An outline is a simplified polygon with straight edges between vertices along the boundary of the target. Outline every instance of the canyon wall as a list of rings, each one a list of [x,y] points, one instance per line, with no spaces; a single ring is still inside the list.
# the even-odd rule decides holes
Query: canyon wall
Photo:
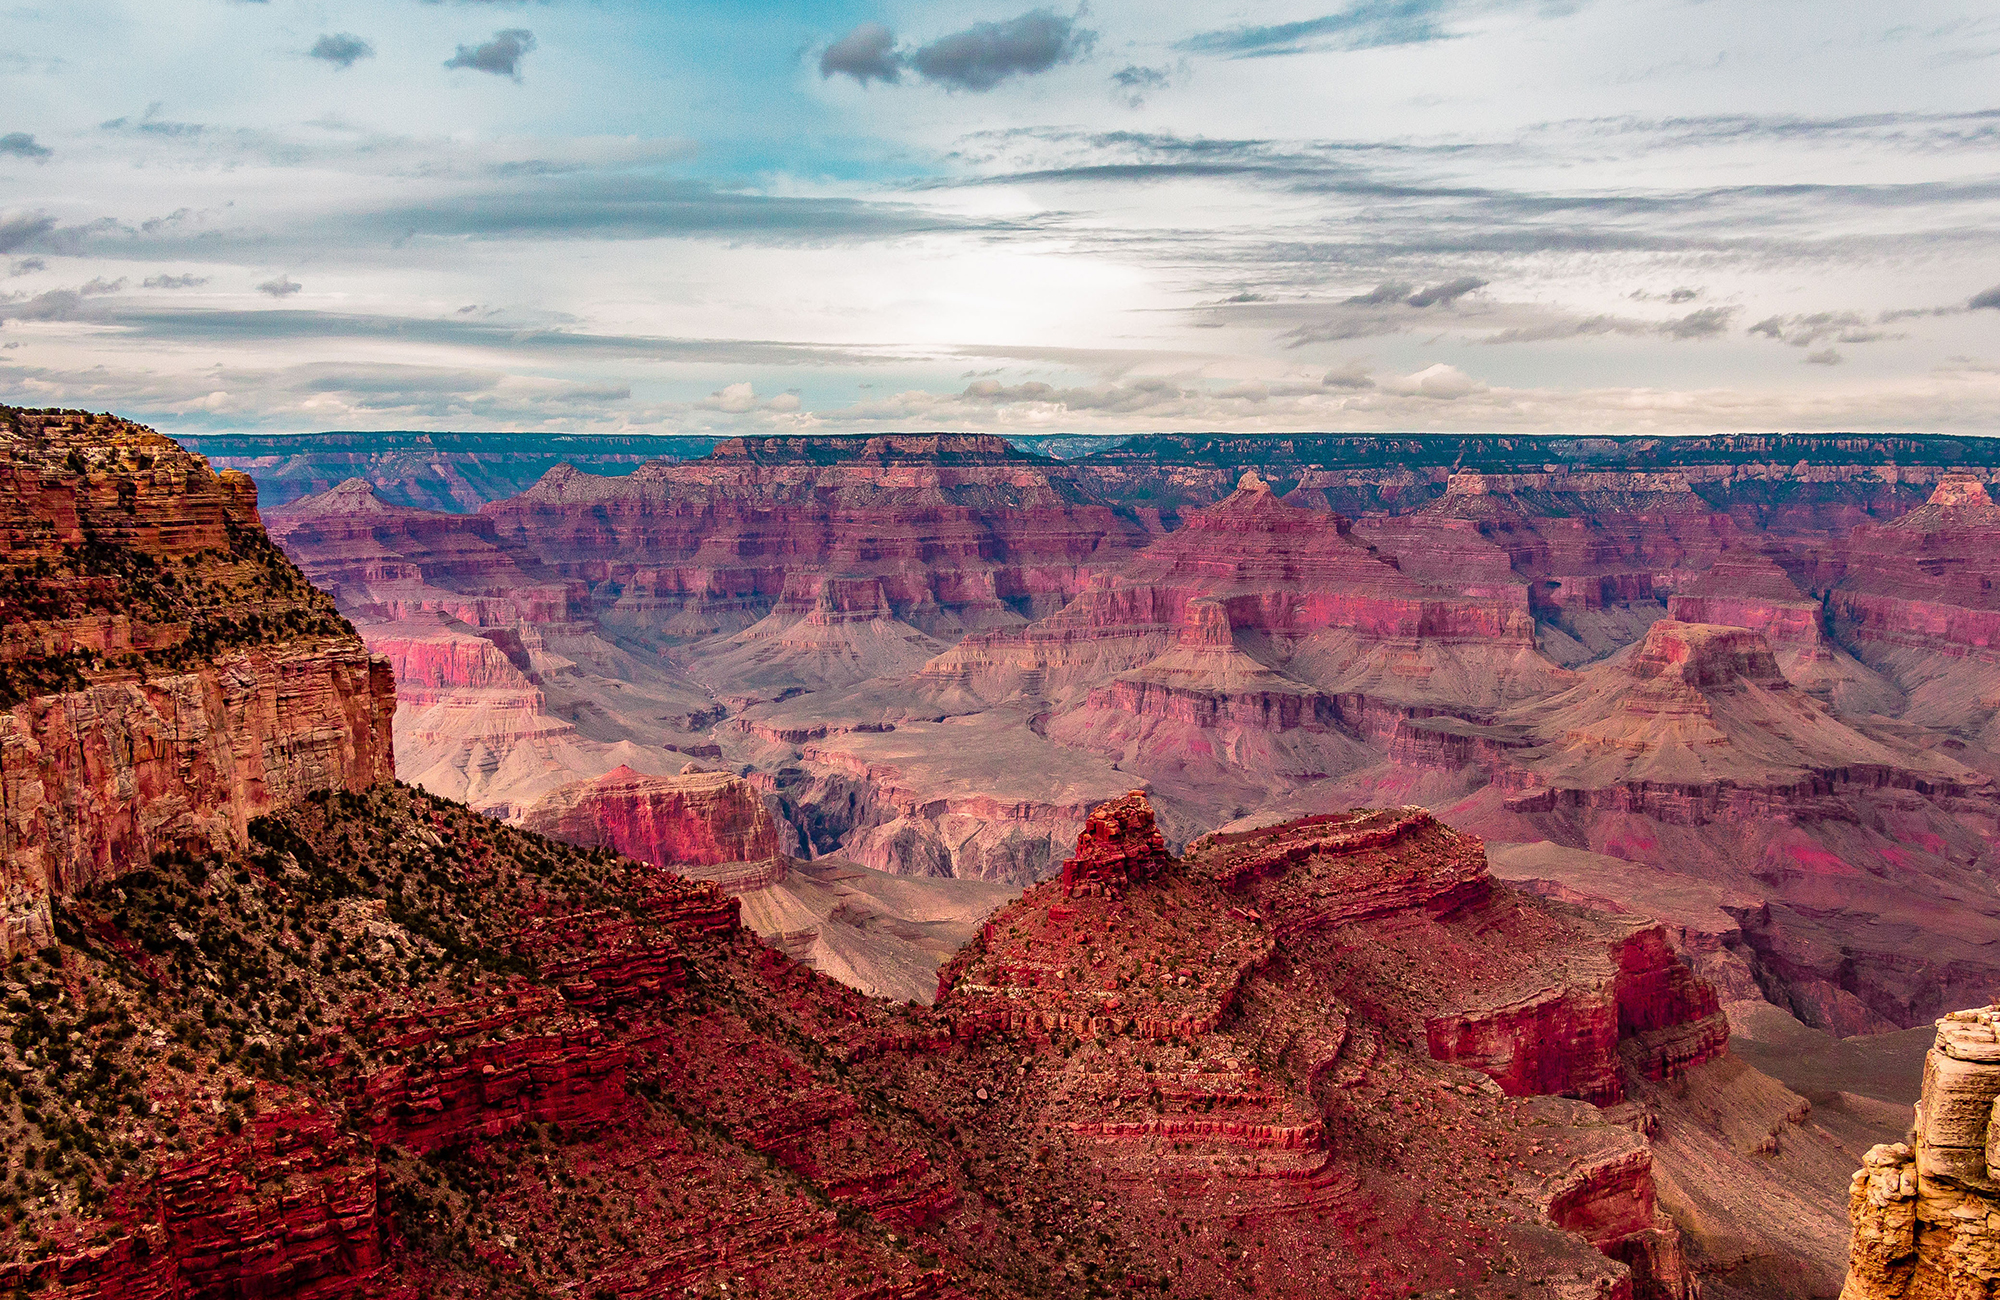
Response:
[[[0,409],[0,625],[0,793],[0,856],[6,875],[0,947],[12,954],[50,941],[55,901],[150,863],[163,850],[240,847],[250,820],[320,790],[360,790],[393,776],[390,672],[264,536],[250,480],[217,472],[157,433],[107,417]]]
[[[1330,1229],[1350,1237],[1363,1279],[1400,1265],[1405,1289],[1419,1273],[1395,1178],[1428,1180],[1488,1165],[1462,1157],[1467,1141],[1514,1169],[1515,1150],[1529,1156],[1517,1187],[1531,1187],[1538,1222],[1577,1234],[1616,1263],[1599,1285],[1616,1294],[1684,1299],[1694,1291],[1674,1227],[1658,1208],[1645,1138],[1603,1121],[1591,1106],[1551,1101],[1558,1092],[1609,1104],[1622,1097],[1620,1043],[1679,1041],[1681,1051],[1642,1050],[1633,1058],[1668,1078],[1720,1056],[1728,1035],[1712,992],[1680,964],[1658,927],[1623,927],[1551,910],[1492,882],[1478,841],[1455,834],[1419,809],[1327,815],[1263,829],[1201,838],[1182,860],[1166,856],[1145,797],[1136,792],[1097,811],[1062,871],[992,918],[975,944],[941,972],[938,1008],[947,1016],[1042,1043],[1015,1087],[1029,1091],[1043,1123],[1086,1140],[1128,1197],[1191,1197],[1256,1230],[1266,1259],[1291,1257],[1301,1239]],[[1466,1029],[1507,985],[1534,985],[1591,1008],[1592,1034],[1555,1022],[1512,1023],[1504,1062],[1470,1051]],[[1354,1115],[1391,1097],[1396,1111],[1457,1134],[1454,1154],[1412,1133],[1386,1179],[1355,1167]],[[1473,1102],[1475,1069],[1540,1116],[1561,1160],[1544,1162],[1542,1145],[1515,1147],[1498,1115]],[[1387,1050],[1387,1043],[1430,1024],[1430,1062],[1419,1067]],[[1518,1071],[1511,1059],[1547,1061],[1549,1070]],[[1245,1039],[1261,1044],[1254,1064],[1239,1051]]]
[[[585,847],[606,847],[658,866],[704,867],[725,864],[767,864],[780,853],[773,821],[756,790],[728,773],[690,769],[677,776],[645,776],[623,766],[595,780],[561,788],[529,806],[519,821],[525,828]]]
[[[1142,545],[1150,533],[1142,516],[1101,503],[1073,467],[1018,451],[1000,437],[892,435],[865,440],[761,438],[726,441],[702,462],[657,463],[612,480],[559,467],[517,498],[481,507],[502,538],[532,553],[553,572],[590,585],[599,620],[634,637],[662,641],[742,629],[774,611],[790,577],[806,573],[876,580],[889,614],[931,635],[953,636],[967,628],[1014,623],[1064,602],[1094,570]]]
[[[1917,1024],[1986,988],[1998,918],[1979,884],[2000,841],[2000,678],[1992,646],[1993,448],[1980,440],[1833,435],[1660,439],[1303,436],[1135,438],[1061,462],[977,437],[751,438],[616,478],[557,468],[531,491],[468,516],[393,510],[354,484],[273,516],[286,542],[402,671],[397,743],[407,779],[511,817],[556,787],[623,767],[667,775],[692,757],[750,774],[771,798],[794,848],[905,875],[1027,882],[1055,870],[1092,805],[1143,786],[1174,845],[1216,828],[1365,804],[1425,803],[1452,824],[1554,861],[1629,862],[1637,913],[1704,890],[1732,901],[1688,938],[1735,991],[1757,990],[1816,1026],[1848,1034]],[[1729,634],[1699,628],[1746,628],[1763,650],[1724,651]]]

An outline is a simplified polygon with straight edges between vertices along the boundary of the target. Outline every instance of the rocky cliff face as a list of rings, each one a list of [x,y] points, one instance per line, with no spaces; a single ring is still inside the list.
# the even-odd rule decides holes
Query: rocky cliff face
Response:
[[[501,545],[492,521],[480,515],[462,515],[393,506],[382,500],[372,486],[357,477],[269,512],[270,536],[299,559],[302,569],[352,617],[372,621],[390,621],[424,613],[444,614],[473,626],[566,623],[586,616],[583,587],[554,578],[519,548]]]
[[[219,474],[157,433],[107,417],[0,409],[0,704],[0,787],[5,794],[0,840],[5,902],[0,948],[13,954],[50,941],[53,903],[147,864],[160,851],[241,847],[249,820],[320,790],[365,788],[392,775],[390,672],[264,536],[251,483],[240,474]]]
[[[1934,887],[1971,899],[1967,864],[1986,860],[1985,827],[1994,796],[1988,776],[1890,728],[1854,724],[1790,682],[1762,635],[1749,629],[1662,621],[1620,660],[1589,670],[1570,691],[1501,716],[1492,731],[1509,743],[1492,751],[1494,784],[1461,809],[1461,821],[1497,838],[1568,843],[1668,867],[1766,900],[1741,916],[1738,944],[1769,992],[1810,1022],[1850,1033],[1892,1029],[1931,1015],[1952,991],[1983,987],[1985,938],[1964,945],[1892,927],[1832,927],[1816,915],[1816,900],[1831,879],[1842,879],[1847,917],[1897,915]],[[1954,922],[1984,936],[1996,923],[1992,908],[1968,900]],[[1783,863],[1782,869],[1745,869],[1753,861]]]
[[[1843,1300],[1968,1300],[1989,1295],[2000,1276],[2000,1129],[1992,1120],[2000,1088],[2000,1040],[1994,1027],[1999,1008],[1955,1012],[1938,1021],[1936,1041],[1925,1060],[1921,1096],[1909,1141],[1873,1147],[1851,1181],[1850,1212],[1853,1232],[1850,1270],[1841,1293]]]
[[[1512,1095],[1419,1047],[1423,1017],[1460,1006],[1503,953],[1559,978],[1569,939],[1596,926],[1485,881],[1474,845],[1417,813],[1352,815],[1214,843],[1183,863],[1162,856],[1136,800],[1080,842],[1072,880],[1123,883],[1065,895],[1054,881],[1000,913],[950,971],[938,1009],[882,1004],[830,983],[748,938],[722,892],[603,850],[577,851],[398,785],[316,797],[253,824],[246,852],[170,857],[74,900],[72,928],[52,948],[0,967],[0,1077],[20,1104],[0,1118],[9,1226],[0,1283],[72,1297],[473,1294],[733,1292],[785,1296],[1029,1295],[1136,1277],[1158,1294],[1320,1295],[1328,1287],[1506,1296],[1690,1297],[1689,1274],[1658,1208],[1646,1139],[1579,1101]],[[1397,933],[1466,965],[1451,988],[1391,960],[1350,974],[1342,950],[1384,953]],[[1581,949],[1585,980],[1610,972]]]
[[[356,478],[270,513],[271,533],[337,603],[372,650],[392,662],[397,682],[396,743],[402,778],[507,817],[557,786],[632,763],[651,771],[678,771],[684,751],[706,749],[698,734],[713,718],[710,695],[667,664],[631,655],[598,636],[584,585],[554,576],[532,555],[498,541],[492,521],[476,514],[452,514],[388,505],[370,484]]]
[[[1552,862],[1627,863],[1632,911],[1681,916],[1688,896],[1727,900],[1681,931],[1715,977],[1842,1034],[1922,1022],[1990,981],[1988,870],[1999,824],[1989,778],[2000,766],[2000,671],[1990,660],[1993,447],[1975,440],[1835,436],[1672,439],[1139,438],[1072,462],[1046,461],[981,438],[759,439],[617,479],[560,471],[523,498],[464,517],[387,518],[366,504],[286,531],[327,577],[396,619],[361,632],[406,668],[397,742],[407,777],[506,817],[557,786],[612,770],[677,772],[687,752],[753,771],[804,855],[839,853],[888,872],[1026,882],[1055,870],[1093,805],[1142,784],[1174,845],[1212,829],[1360,804],[1426,803],[1451,822]],[[1620,891],[1551,875],[1541,888],[1616,902]],[[1728,650],[1725,626],[1757,634],[1768,653]]]
[[[697,868],[727,864],[748,864],[767,868],[780,854],[774,822],[754,788],[728,773],[690,770],[676,776],[646,776],[622,766],[597,779],[558,789],[530,806],[521,818],[522,826],[582,847],[608,847],[656,866]]]
[[[1156,828],[1154,814],[1142,791],[1134,791],[1120,799],[1109,801],[1093,810],[1078,838],[1076,853],[1064,863],[1060,879],[1065,896],[1106,893],[1114,896],[1133,884],[1147,879],[1169,864],[1164,839]]]
[[[1840,544],[1812,557],[1811,579],[1825,588],[1834,631],[1861,659],[1908,695],[1899,715],[1913,723],[1949,732],[1990,751],[2000,744],[2000,584],[2000,507],[1994,506],[1985,486],[1972,475],[1946,477],[1925,505],[1892,523],[1859,526]]]
[[[1350,532],[1344,521],[1285,504],[1253,472],[1231,495],[1147,548],[1115,574],[1098,578],[1064,609],[1023,629],[975,634],[924,666],[920,682],[940,702],[1025,700],[1050,707],[1048,737],[1119,760],[1212,826],[1233,803],[1349,771],[1367,760],[1361,741],[1385,737],[1412,709],[1429,714],[1444,698],[1484,708],[1544,688],[1561,671],[1537,652],[1525,588],[1444,586],[1411,576]]]

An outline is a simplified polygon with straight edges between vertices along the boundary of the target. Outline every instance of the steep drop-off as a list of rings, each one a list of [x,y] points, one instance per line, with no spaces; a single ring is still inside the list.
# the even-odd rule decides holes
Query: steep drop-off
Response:
[[[817,594],[800,580],[847,579],[887,616],[931,636],[953,638],[968,628],[1013,625],[1062,603],[1094,572],[1143,544],[1151,534],[1143,516],[1102,503],[1072,467],[1017,450],[995,437],[895,435],[864,439],[731,439],[699,463],[655,463],[622,478],[598,478],[559,467],[519,497],[481,508],[503,537],[529,551],[554,572],[588,584],[600,624],[630,639],[662,645],[746,628],[773,614],[803,618]],[[852,607],[845,594],[836,594],[836,608]]]
[[[319,790],[361,790],[392,776],[391,681],[323,594],[312,588],[263,534],[252,483],[240,474],[221,474],[153,431],[102,415],[0,408],[0,725],[0,898],[0,952],[12,954],[49,943],[58,901],[116,878],[165,850],[241,848],[249,820]]]

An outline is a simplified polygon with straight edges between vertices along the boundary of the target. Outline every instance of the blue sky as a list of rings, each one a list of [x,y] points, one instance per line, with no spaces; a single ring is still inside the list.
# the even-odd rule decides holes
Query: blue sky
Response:
[[[901,427],[1044,431],[1402,429],[1646,432],[1845,428],[2000,433],[2000,15],[1990,5],[1787,0],[1376,0],[1262,3],[645,4],[624,0],[74,0],[0,3],[0,402],[109,408],[175,430],[371,428],[850,432]]]

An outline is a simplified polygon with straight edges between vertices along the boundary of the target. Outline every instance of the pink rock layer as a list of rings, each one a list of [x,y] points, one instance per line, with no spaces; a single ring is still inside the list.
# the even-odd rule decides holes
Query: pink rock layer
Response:
[[[759,794],[750,784],[723,772],[690,771],[677,776],[648,776],[622,766],[599,778],[557,789],[528,808],[520,820],[528,828],[583,847],[609,847],[645,862],[664,867],[767,861],[780,853],[775,825]]]

